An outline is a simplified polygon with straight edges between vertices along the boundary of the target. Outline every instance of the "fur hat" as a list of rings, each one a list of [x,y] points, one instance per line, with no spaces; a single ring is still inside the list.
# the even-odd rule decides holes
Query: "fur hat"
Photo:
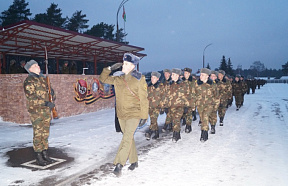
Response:
[[[211,72],[212,71],[206,68],[202,68],[200,72],[200,73],[204,73],[208,75],[210,75]]]
[[[156,76],[158,78],[162,77],[160,76],[162,75],[158,72],[153,72],[152,71],[151,76]]]
[[[123,61],[126,61],[134,64],[135,66],[139,63],[140,59],[139,57],[130,53],[125,53],[123,57]]]
[[[168,72],[169,74],[173,74],[172,73],[170,69],[165,69],[164,68],[163,73]]]
[[[218,72],[216,71],[211,71],[211,74],[216,74],[214,75],[218,76]]]
[[[184,71],[186,71],[190,73],[192,72],[192,69],[190,68],[184,68]]]
[[[173,68],[172,70],[172,74],[173,73],[180,75],[181,75],[182,71],[181,69],[177,68]]]
[[[239,74],[236,75],[237,78],[241,78],[241,75]]]
[[[225,76],[225,71],[223,70],[219,70],[218,72]]]
[[[35,60],[31,60],[27,62],[24,67],[26,71],[30,73],[30,71],[29,70],[32,65],[37,64],[38,64]]]

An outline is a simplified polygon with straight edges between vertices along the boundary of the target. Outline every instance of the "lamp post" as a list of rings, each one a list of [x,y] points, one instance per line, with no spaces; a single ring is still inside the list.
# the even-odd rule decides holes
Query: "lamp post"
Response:
[[[211,43],[209,44],[204,48],[203,53],[203,68],[205,68],[205,58],[204,54],[207,47],[213,44]]]
[[[122,1],[119,6],[117,11],[116,20],[117,24],[116,37],[116,41],[119,42],[119,32],[118,19],[118,15],[121,8],[122,6],[123,8],[123,5],[129,0],[122,0]]]

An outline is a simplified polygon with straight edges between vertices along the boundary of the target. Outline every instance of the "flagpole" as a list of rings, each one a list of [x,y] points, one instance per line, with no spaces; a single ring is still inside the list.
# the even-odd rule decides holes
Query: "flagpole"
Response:
[[[128,0],[122,0],[122,1],[119,6],[117,11],[116,18],[117,25],[116,36],[116,41],[119,42],[119,30],[118,19],[118,15],[121,8],[127,1],[128,3]]]

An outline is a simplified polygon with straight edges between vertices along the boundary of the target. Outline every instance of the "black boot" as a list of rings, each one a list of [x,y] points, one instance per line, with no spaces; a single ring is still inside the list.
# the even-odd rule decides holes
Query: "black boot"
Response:
[[[211,134],[215,134],[216,133],[215,126],[216,125],[211,125]]]
[[[182,121],[182,124],[183,126],[186,125],[186,118],[184,117]]]
[[[138,162],[134,162],[136,163],[133,163],[127,168],[132,171],[136,168],[138,167]]]
[[[44,150],[42,151],[43,159],[49,163],[51,163],[55,161],[50,158],[49,157],[47,151],[48,150]]]
[[[206,131],[202,130],[201,132],[201,136],[200,141],[203,142],[207,141],[208,139],[208,131]]]
[[[145,134],[146,140],[150,140],[151,138],[151,136],[153,132],[150,128]]]
[[[201,126],[202,122],[203,121],[199,120],[198,126]]]
[[[167,131],[171,132],[173,130],[172,123],[169,123],[168,126]]]
[[[117,163],[115,168],[113,172],[117,177],[121,176],[121,170],[122,172],[123,165],[122,165],[119,163]]]
[[[189,133],[193,130],[192,129],[191,125],[186,125],[185,129],[185,133]]]
[[[157,130],[156,129],[155,134],[152,138],[153,139],[158,139],[159,137],[159,131]]]
[[[196,111],[193,111],[192,113],[193,117],[193,121],[197,120],[196,113]]]
[[[42,166],[46,166],[47,165],[47,161],[44,160],[42,156],[42,152],[36,152],[36,161],[38,165]]]
[[[220,126],[223,126],[223,121],[224,117],[220,117]]]
[[[180,131],[178,132],[174,131],[173,134],[172,141],[175,142],[177,142],[180,138],[181,140]]]
[[[162,132],[166,132],[167,130],[168,124],[165,123],[162,129]]]

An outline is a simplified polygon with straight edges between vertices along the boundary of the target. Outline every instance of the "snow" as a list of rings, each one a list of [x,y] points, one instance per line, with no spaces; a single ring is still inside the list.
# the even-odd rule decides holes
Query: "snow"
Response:
[[[111,173],[98,177],[92,177],[81,182],[81,185],[179,185],[281,185],[288,185],[288,107],[287,84],[268,84],[256,90],[256,94],[245,95],[244,106],[237,112],[235,105],[228,109],[224,121],[224,126],[220,127],[218,122],[216,128],[216,135],[209,134],[209,140],[204,143],[200,143],[200,127],[198,127],[198,120],[192,123],[193,132],[187,134],[181,131],[181,140],[174,144],[171,139],[172,133],[164,137],[160,134],[161,140],[155,142],[155,140],[146,141],[144,135],[147,126],[134,134],[139,154],[139,167],[132,171],[127,170],[129,163],[123,167],[122,176],[118,178]],[[123,134],[114,132],[114,109],[109,109],[87,114],[54,120],[51,129],[49,141],[51,147],[61,148],[74,160],[71,164],[52,170],[42,170],[34,171],[24,168],[6,166],[8,158],[5,154],[13,148],[32,147],[32,128],[1,121],[0,126],[0,185],[11,185],[17,180],[25,180],[17,185],[36,185],[45,178],[49,177],[56,180],[62,180],[66,178],[67,182],[62,182],[62,185],[70,184],[76,177],[94,170],[106,163],[112,163]],[[159,117],[160,127],[165,123],[165,113]],[[142,149],[150,144],[148,151]]]

